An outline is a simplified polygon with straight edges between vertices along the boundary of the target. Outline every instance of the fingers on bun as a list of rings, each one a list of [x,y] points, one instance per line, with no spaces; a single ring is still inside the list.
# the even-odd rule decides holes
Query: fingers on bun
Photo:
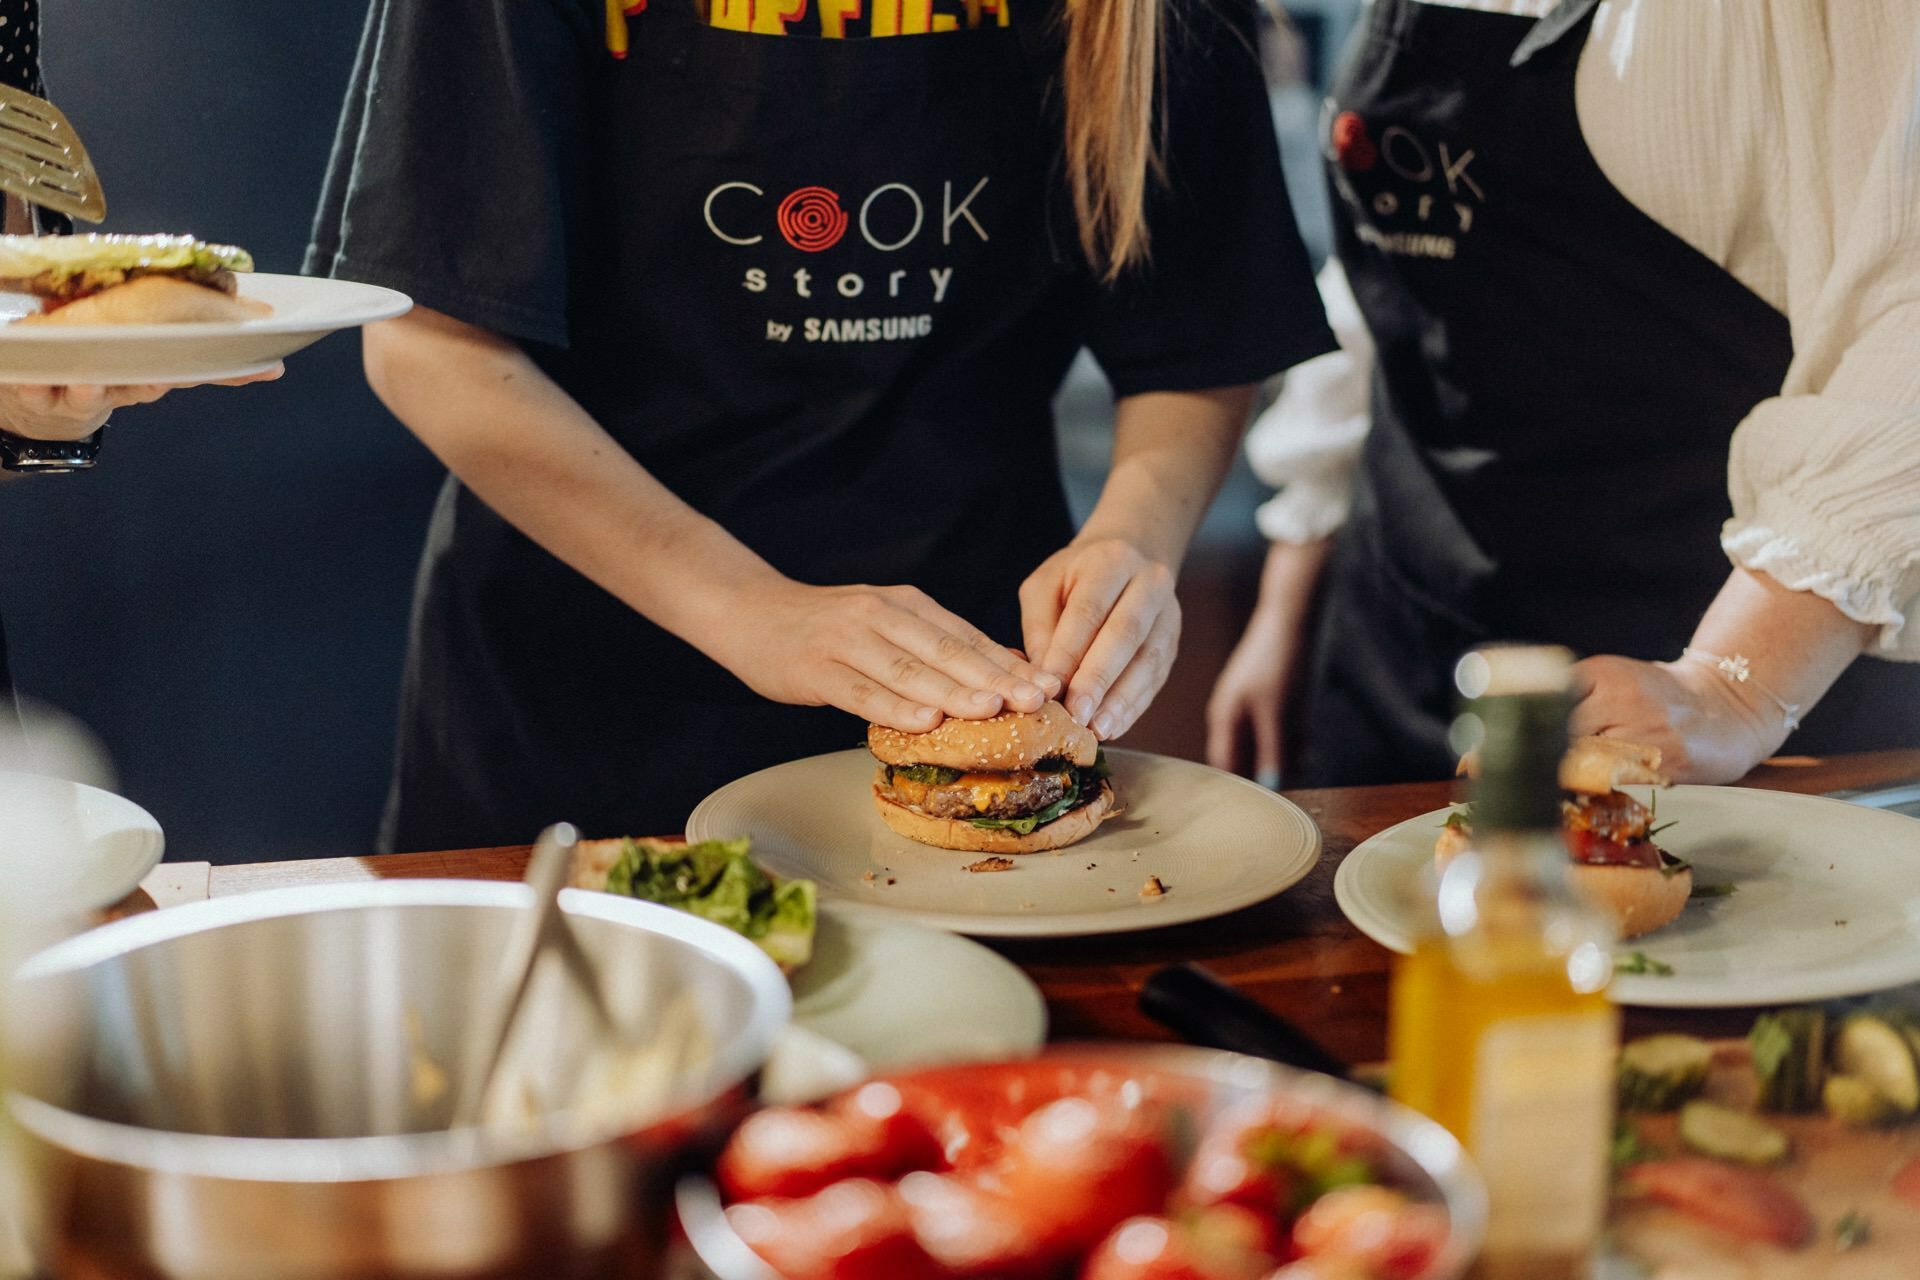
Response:
[[[253,270],[251,255],[236,247],[210,244],[183,236],[94,235],[70,236],[0,236],[0,289],[38,297],[42,310],[19,321],[24,324],[86,325],[220,322],[256,319],[272,313],[265,304],[238,296],[236,274]]]
[[[1690,898],[1693,885],[1689,864],[1651,843],[1652,810],[1619,788],[1626,785],[1667,786],[1659,750],[1611,738],[1584,737],[1573,740],[1558,773],[1563,790],[1562,827],[1572,865],[1571,874],[1578,891],[1613,916],[1622,938],[1633,938],[1660,928],[1679,916]],[[1435,846],[1436,863],[1442,867],[1471,843],[1471,814],[1462,808],[1449,817]]]
[[[981,722],[950,718],[928,734],[908,734],[878,725],[869,727],[868,744],[879,765],[872,788],[876,807],[889,828],[910,839],[939,848],[1007,854],[1021,854],[1062,848],[1082,840],[1119,810],[1095,735],[1075,721],[1056,701],[1033,713],[1006,712]]]

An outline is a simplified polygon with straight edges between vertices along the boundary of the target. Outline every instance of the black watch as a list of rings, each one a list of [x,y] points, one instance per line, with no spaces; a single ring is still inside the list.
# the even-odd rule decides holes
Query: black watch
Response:
[[[15,472],[60,473],[92,468],[96,463],[106,429],[104,425],[90,435],[77,440],[59,441],[32,439],[0,429],[0,468]]]

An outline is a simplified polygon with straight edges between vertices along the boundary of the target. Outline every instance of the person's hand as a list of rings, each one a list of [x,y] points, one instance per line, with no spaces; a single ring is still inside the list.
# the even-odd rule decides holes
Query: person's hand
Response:
[[[1678,783],[1723,783],[1737,780],[1777,750],[1789,732],[1781,711],[1756,693],[1727,679],[1710,664],[1685,659],[1675,662],[1644,662],[1616,656],[1595,656],[1574,666],[1575,706],[1569,728],[1574,735],[1604,734],[1660,749],[1663,771]]]
[[[1306,618],[1304,611],[1257,608],[1217,680],[1206,707],[1207,763],[1228,772],[1246,772],[1251,763],[1251,776],[1268,788],[1278,787],[1282,769],[1284,705],[1304,645]],[[1244,747],[1253,745],[1250,762]]]
[[[0,428],[24,438],[52,441],[80,440],[95,433],[116,409],[154,402],[170,391],[198,385],[237,386],[278,379],[285,370],[282,364],[257,374],[209,383],[153,384],[110,386],[68,385],[64,386],[0,385]]]
[[[913,587],[814,586],[785,582],[753,595],[719,660],[757,692],[774,700],[798,705],[830,705],[904,732],[927,732],[947,717],[984,720],[1006,709],[1035,712],[1061,685]]]
[[[1296,670],[1307,652],[1309,627],[1317,585],[1329,555],[1331,540],[1318,539],[1303,543],[1278,541],[1269,548],[1262,572],[1258,603],[1239,642],[1217,681],[1206,708],[1208,763],[1225,770],[1243,773],[1247,766],[1245,747],[1251,740],[1253,777],[1263,785],[1278,787],[1283,764],[1283,730],[1286,696],[1294,684]]]
[[[1074,542],[1044,562],[1020,587],[1026,653],[1037,655],[1041,669],[1067,685],[1062,701],[1072,716],[1102,739],[1117,738],[1132,726],[1165,683],[1178,649],[1182,615],[1175,593],[1175,574],[1168,564],[1150,558],[1133,544],[1117,537]]]

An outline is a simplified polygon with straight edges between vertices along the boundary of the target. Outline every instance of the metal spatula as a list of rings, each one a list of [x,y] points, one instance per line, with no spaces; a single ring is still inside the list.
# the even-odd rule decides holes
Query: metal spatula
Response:
[[[20,90],[0,84],[0,190],[80,220],[99,223],[106,215],[105,197],[90,157],[66,116],[49,102]]]

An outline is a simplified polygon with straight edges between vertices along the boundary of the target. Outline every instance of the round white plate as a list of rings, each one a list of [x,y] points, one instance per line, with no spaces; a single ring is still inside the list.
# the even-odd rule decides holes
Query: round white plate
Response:
[[[813,958],[792,976],[795,1023],[852,1050],[876,1073],[958,1062],[994,1060],[1029,1055],[1044,1044],[1047,1022],[1045,1005],[1036,986],[1019,968],[987,948],[954,934],[853,912],[829,904],[821,909]]]
[[[30,902],[35,910],[63,916],[108,907],[131,893],[160,861],[165,846],[159,823],[139,805],[111,793],[71,781],[15,772],[0,772],[0,890],[12,903]]]
[[[1695,885],[1735,884],[1732,896],[1693,900],[1674,924],[1621,946],[1674,967],[1672,976],[1619,975],[1613,993],[1623,1004],[1665,1007],[1721,1007],[1812,1001],[1865,993],[1920,980],[1920,820],[1822,797],[1743,788],[1683,786],[1657,793],[1657,822],[1674,824],[1659,836],[1661,846],[1693,863]],[[1431,865],[1434,843],[1448,810],[1438,810],[1395,825],[1355,847],[1335,874],[1335,897],[1351,923],[1383,946],[1405,953],[1417,928],[1407,892]]]
[[[184,383],[219,380],[264,371],[283,358],[336,331],[396,317],[411,309],[411,299],[397,291],[353,282],[262,273],[241,273],[237,278],[240,295],[265,302],[274,308],[272,316],[236,322],[144,325],[22,326],[11,322],[38,309],[36,300],[20,294],[0,294],[0,383],[93,384]]]
[[[931,848],[898,836],[879,819],[870,790],[876,762],[862,749],[802,759],[738,779],[705,798],[686,823],[691,840],[752,836],[755,858],[776,874],[815,880],[823,897],[855,912],[897,918],[982,936],[1076,936],[1144,929],[1214,917],[1271,897],[1299,881],[1318,860],[1321,837],[1311,820],[1292,803],[1244,779],[1187,761],[1124,750],[1108,751],[1122,813],[1085,840],[1062,851],[1018,856],[1011,872],[969,873],[964,867],[985,855]],[[1144,900],[1139,893],[1150,874],[1167,886],[1165,895]]]

